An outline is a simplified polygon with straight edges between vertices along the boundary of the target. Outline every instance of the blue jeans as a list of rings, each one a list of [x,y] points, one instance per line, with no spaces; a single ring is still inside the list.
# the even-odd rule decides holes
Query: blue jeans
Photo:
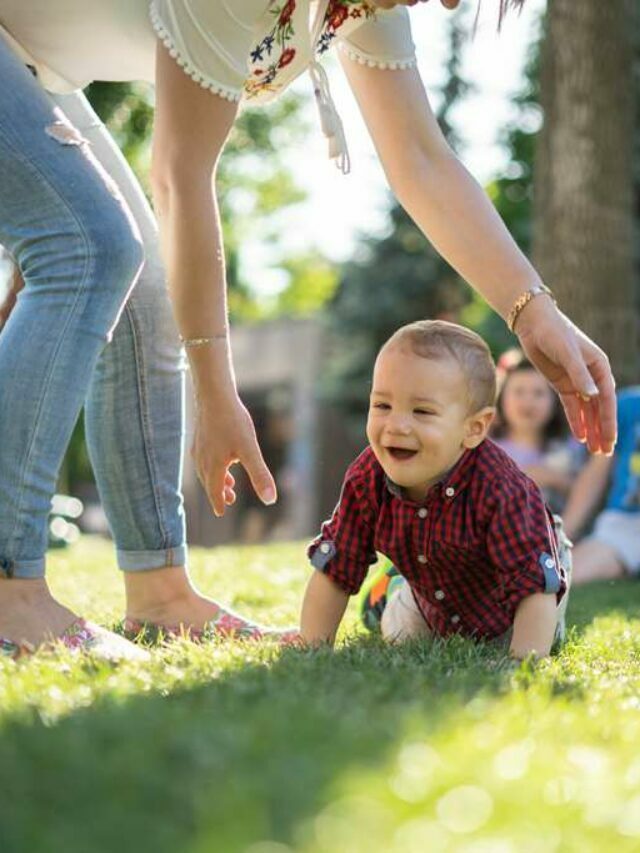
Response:
[[[44,575],[48,514],[63,457],[83,404],[88,448],[122,570],[142,570],[186,563],[184,510],[180,486],[182,472],[184,365],[159,256],[156,223],[142,191],[117,147],[81,93],[50,97],[0,38],[0,241],[21,269],[25,286],[0,336],[0,571],[7,577],[34,578]]]

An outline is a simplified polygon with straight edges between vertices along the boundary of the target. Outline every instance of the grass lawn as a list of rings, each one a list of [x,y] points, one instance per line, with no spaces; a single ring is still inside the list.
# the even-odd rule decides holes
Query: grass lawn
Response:
[[[457,639],[445,644],[389,648],[358,632],[353,615],[336,652],[280,651],[266,644],[218,643],[200,647],[184,641],[153,651],[153,662],[114,668],[67,654],[42,653],[23,663],[0,662],[0,853],[103,853],[209,853],[440,853],[551,853],[555,851],[640,851],[640,584],[622,581],[574,592],[568,615],[573,637],[560,656],[536,666],[513,666],[493,652]],[[307,571],[302,544],[246,549],[230,548],[192,553],[193,574],[202,587],[254,617],[281,625],[295,621]],[[59,597],[105,625],[121,617],[122,593],[108,545],[85,537],[74,549],[52,555],[50,579]]]

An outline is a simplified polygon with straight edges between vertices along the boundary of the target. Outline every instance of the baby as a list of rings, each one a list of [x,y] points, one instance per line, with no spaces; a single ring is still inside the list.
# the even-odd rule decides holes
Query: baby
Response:
[[[383,636],[392,641],[421,636],[445,637],[456,632],[468,637],[504,643],[515,657],[548,655],[555,640],[562,638],[570,574],[570,551],[559,520],[552,517],[537,486],[486,436],[495,413],[496,371],[489,349],[478,335],[456,324],[440,321],[421,321],[400,328],[383,346],[375,363],[367,427],[369,446],[347,469],[338,506],[307,551],[315,570],[307,587],[302,610],[302,636],[307,643],[333,642],[350,596],[358,592],[379,551],[392,561],[375,580],[365,602],[365,622],[379,621]]]

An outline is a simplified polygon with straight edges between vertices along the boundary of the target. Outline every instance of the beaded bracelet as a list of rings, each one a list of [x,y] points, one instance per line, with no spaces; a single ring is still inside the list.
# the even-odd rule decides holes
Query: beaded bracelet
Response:
[[[527,304],[534,298],[539,295],[546,295],[550,296],[554,304],[558,304],[551,290],[545,285],[541,283],[533,286],[520,295],[509,312],[506,319],[506,323],[510,331],[513,333],[516,322],[520,314]]]

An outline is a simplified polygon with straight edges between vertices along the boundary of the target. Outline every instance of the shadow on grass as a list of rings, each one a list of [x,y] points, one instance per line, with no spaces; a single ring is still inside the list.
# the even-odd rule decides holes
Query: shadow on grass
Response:
[[[435,648],[426,643],[391,649],[375,639],[358,638],[334,653],[287,650],[271,661],[246,663],[196,686],[183,687],[178,681],[168,696],[151,693],[108,697],[49,726],[40,718],[7,722],[0,731],[0,848],[3,853],[154,851],[158,853],[237,853],[266,838],[295,847],[300,828],[339,794],[350,771],[383,765],[417,718],[422,733],[432,731],[476,696],[493,697],[507,688],[508,674],[504,659],[494,652],[456,638]],[[186,652],[167,654],[167,666],[187,669],[190,662]]]

